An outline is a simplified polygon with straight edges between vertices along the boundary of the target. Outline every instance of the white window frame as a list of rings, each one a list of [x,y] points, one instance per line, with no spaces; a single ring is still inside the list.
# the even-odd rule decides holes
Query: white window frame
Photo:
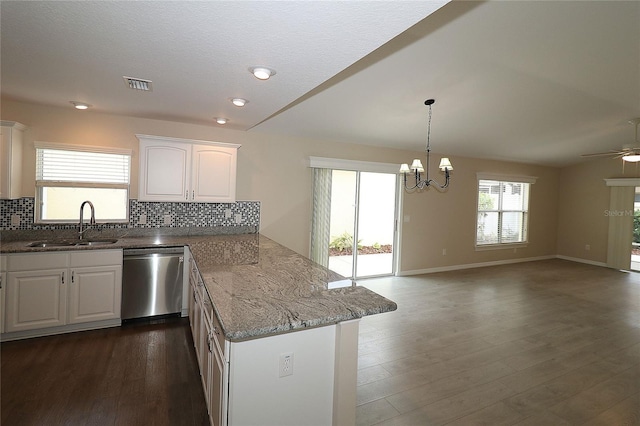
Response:
[[[35,199],[34,214],[34,223],[43,224],[58,224],[77,223],[79,219],[55,220],[42,220],[43,188],[48,187],[89,188],[103,188],[107,189],[111,188],[122,189],[126,190],[126,217],[123,219],[95,219],[99,223],[129,223],[130,212],[129,209],[129,202],[131,171],[131,164],[132,150],[127,149],[95,146],[71,145],[36,141],[34,144],[36,151],[36,159],[38,156],[37,151],[41,149],[49,149],[65,151],[75,151],[91,153],[114,154],[128,156],[129,160],[128,171],[129,175],[126,183],[83,182],[75,181],[38,180],[38,175],[39,167],[36,163]]]
[[[481,172],[477,174],[476,199],[476,226],[474,235],[475,247],[476,251],[493,250],[526,247],[529,242],[529,227],[531,196],[531,185],[536,182],[537,177],[532,176],[506,175]],[[499,215],[500,221],[504,212],[518,212],[524,215],[523,222],[523,229],[524,237],[522,241],[514,242],[510,241],[506,242],[479,244],[477,235],[479,210],[480,184],[484,180],[497,181],[501,183],[522,183],[529,184],[527,202],[526,208],[522,210],[505,210],[501,208],[495,210]]]

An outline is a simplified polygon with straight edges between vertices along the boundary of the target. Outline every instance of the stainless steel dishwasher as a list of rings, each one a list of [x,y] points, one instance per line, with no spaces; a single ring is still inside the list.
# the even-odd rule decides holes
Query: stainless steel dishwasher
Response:
[[[123,250],[123,276],[121,310],[121,318],[125,320],[180,313],[182,306],[183,278],[184,247],[167,247],[161,248],[127,249]]]

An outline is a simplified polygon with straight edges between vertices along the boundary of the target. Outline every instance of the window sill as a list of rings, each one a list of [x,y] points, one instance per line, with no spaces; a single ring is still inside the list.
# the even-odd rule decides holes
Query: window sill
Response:
[[[496,244],[476,245],[475,248],[476,251],[483,251],[496,250],[511,249],[524,248],[528,246],[528,242],[521,243],[506,243]]]

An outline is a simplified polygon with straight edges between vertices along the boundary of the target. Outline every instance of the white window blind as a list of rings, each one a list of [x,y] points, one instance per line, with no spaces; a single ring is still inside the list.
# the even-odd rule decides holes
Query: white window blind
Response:
[[[43,181],[93,183],[129,184],[130,168],[130,155],[64,150],[43,148],[37,150],[36,180]]]

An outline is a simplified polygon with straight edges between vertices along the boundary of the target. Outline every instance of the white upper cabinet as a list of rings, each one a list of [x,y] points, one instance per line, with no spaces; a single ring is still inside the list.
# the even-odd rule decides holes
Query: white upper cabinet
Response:
[[[179,139],[144,135],[137,135],[140,142],[139,190],[138,199],[142,201],[177,201],[200,202],[235,202],[237,151],[240,145],[214,142]]]
[[[16,122],[6,121],[1,121],[0,156],[0,198],[5,199],[15,199],[21,197],[22,169],[21,170],[22,156],[22,135],[27,126]]]

